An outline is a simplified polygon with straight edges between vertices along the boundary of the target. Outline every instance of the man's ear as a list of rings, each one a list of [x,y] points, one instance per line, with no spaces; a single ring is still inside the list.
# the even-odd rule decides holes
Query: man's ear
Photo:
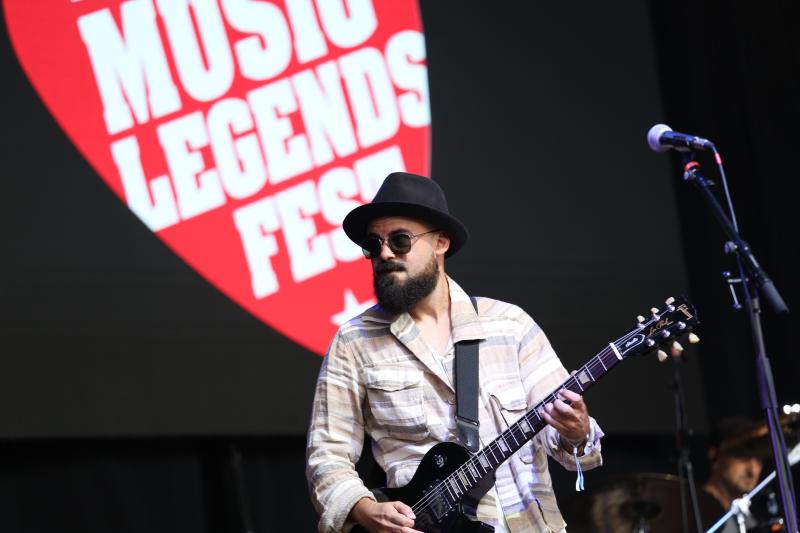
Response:
[[[436,246],[435,253],[443,255],[449,250],[450,244],[450,237],[444,232],[439,232],[437,236]]]
[[[718,454],[718,451],[716,447],[710,447],[707,453],[707,456],[709,463],[713,463],[717,458]]]

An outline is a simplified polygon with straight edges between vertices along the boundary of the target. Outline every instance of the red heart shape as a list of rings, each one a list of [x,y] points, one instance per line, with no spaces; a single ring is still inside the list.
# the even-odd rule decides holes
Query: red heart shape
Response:
[[[373,302],[370,273],[358,247],[345,238],[340,220],[354,206],[371,200],[384,176],[397,170],[428,174],[430,120],[424,43],[418,6],[414,0],[371,1],[365,0],[263,2],[250,0],[51,0],[47,1],[7,0],[4,4],[7,25],[16,54],[36,90],[67,135],[106,183],[152,231],[188,264],[239,305],[281,333],[318,354],[323,354],[338,324]]]

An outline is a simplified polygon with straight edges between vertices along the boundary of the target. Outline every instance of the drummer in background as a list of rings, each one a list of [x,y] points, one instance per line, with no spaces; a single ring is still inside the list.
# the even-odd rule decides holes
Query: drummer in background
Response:
[[[711,526],[729,510],[733,501],[754,489],[761,477],[764,459],[769,453],[760,430],[764,424],[744,417],[734,417],[721,420],[712,433],[708,452],[709,468],[709,475],[701,493],[703,521],[706,528]],[[725,533],[735,533],[740,531],[736,518],[733,515],[719,531]],[[745,527],[751,531],[759,524],[751,514],[746,520]]]

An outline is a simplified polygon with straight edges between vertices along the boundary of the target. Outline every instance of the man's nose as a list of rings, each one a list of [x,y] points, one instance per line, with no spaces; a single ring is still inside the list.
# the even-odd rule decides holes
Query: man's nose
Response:
[[[395,257],[394,253],[389,246],[388,240],[384,240],[381,245],[380,258],[385,261]]]
[[[751,458],[747,463],[748,472],[755,476],[759,472],[761,464],[759,458]]]

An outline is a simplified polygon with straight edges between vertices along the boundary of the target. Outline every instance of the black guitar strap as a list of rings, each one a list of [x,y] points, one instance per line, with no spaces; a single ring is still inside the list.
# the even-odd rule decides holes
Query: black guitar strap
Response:
[[[478,358],[479,352],[479,340],[464,340],[455,344],[455,362],[456,422],[460,441],[470,452],[475,453],[479,450],[479,425],[478,406],[479,384]],[[472,303],[477,313],[477,303],[475,299],[471,298]]]

